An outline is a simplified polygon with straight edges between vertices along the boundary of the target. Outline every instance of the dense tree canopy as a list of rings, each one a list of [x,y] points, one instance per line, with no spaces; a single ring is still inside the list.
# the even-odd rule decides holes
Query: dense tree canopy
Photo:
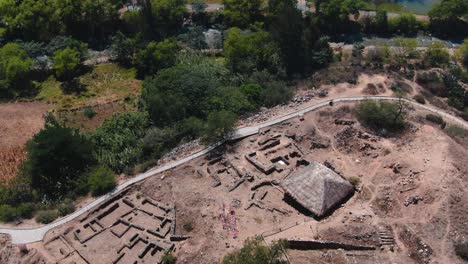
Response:
[[[226,58],[226,62],[227,66],[232,72],[246,74],[252,73],[255,70],[267,70],[273,74],[280,74],[283,69],[279,50],[276,44],[270,36],[269,33],[261,30],[253,32],[243,32],[238,28],[230,28],[227,33],[227,37],[224,44],[224,54]]]
[[[224,6],[224,11],[225,21],[226,25],[244,28],[253,23],[261,20],[262,16],[262,8],[263,0],[223,0]]]
[[[11,43],[0,48],[0,98],[5,97],[14,97],[29,92],[32,87],[32,84],[28,75],[31,71],[33,66],[33,61],[29,58],[27,53],[20,45]]]
[[[174,65],[176,61],[177,53],[179,49],[178,45],[175,39],[165,39],[164,41],[158,42],[150,42],[145,49],[140,51],[138,55],[136,56],[135,63],[138,70],[138,75],[143,78],[144,76],[156,74],[159,70],[170,67]]]
[[[429,13],[431,21],[431,26],[433,30],[437,33],[442,36],[448,36],[459,35],[466,36],[468,33],[468,1],[464,0],[443,0],[433,6]]]
[[[27,145],[27,159],[25,166],[27,173],[31,180],[32,187],[38,190],[48,198],[55,199],[67,194],[72,193],[82,179],[84,173],[90,165],[94,164],[91,143],[75,130],[55,124],[48,124],[46,127],[33,137]]]
[[[107,166],[119,174],[125,169],[135,165],[139,160],[142,154],[142,146],[140,140],[144,135],[149,123],[147,114],[139,112],[128,112],[114,115],[114,116],[106,120],[103,125],[94,132],[90,134],[90,138],[93,143],[95,155],[100,163]]]

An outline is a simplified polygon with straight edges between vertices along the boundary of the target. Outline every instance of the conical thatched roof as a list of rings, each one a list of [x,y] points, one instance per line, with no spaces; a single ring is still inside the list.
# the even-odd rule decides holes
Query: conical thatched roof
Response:
[[[323,216],[325,214],[331,209],[337,205],[353,192],[353,186],[346,180],[327,167],[317,162],[311,162],[309,165],[296,171],[281,183],[281,186],[287,194],[303,207],[319,217]]]

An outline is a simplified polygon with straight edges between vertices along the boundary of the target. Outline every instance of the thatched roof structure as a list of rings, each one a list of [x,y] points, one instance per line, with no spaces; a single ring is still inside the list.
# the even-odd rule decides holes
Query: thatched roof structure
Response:
[[[315,162],[311,162],[310,165],[300,169],[292,174],[286,179],[282,181],[280,185],[293,200],[318,217],[324,216],[328,211],[336,206],[351,194],[354,189],[351,184],[333,171],[320,163]]]

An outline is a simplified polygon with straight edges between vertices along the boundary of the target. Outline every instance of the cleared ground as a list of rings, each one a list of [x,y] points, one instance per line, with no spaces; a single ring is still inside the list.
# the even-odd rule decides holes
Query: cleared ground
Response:
[[[21,163],[25,156],[24,148],[27,141],[44,126],[43,115],[52,107],[46,103],[34,102],[26,102],[24,103],[10,103],[0,104],[0,181],[8,180],[15,176],[17,172],[19,163]]]

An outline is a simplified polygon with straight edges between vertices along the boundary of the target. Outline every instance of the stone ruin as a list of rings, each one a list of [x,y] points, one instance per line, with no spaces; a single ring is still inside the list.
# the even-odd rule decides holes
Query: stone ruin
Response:
[[[165,252],[174,249],[175,242],[188,238],[176,235],[176,208],[166,204],[161,204],[139,194],[127,195],[128,189],[94,209],[80,219],[78,224],[72,227],[46,241],[45,246],[58,263],[70,263],[84,264],[109,262],[113,264],[130,263],[160,263]]]
[[[256,150],[245,155],[245,158],[259,173],[255,174],[260,180],[270,175],[275,172],[282,174],[284,171],[289,172],[293,169],[299,166],[308,164],[308,162],[303,159],[303,154],[301,150],[294,142],[291,138],[282,134],[275,134],[271,136],[268,135],[259,137],[257,141],[258,146]]]

